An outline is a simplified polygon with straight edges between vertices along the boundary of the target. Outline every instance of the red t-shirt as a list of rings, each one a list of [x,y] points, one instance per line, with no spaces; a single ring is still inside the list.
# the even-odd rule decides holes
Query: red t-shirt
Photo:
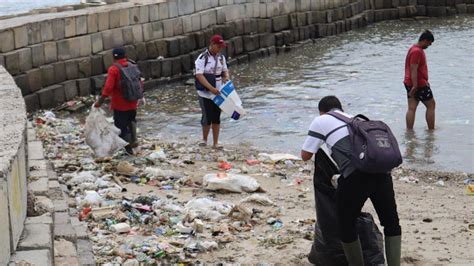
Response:
[[[123,111],[136,110],[138,105],[137,106],[137,101],[129,101],[123,98],[122,94],[121,79],[120,69],[115,65],[109,66],[107,79],[102,93],[102,96],[106,97],[111,96],[111,109],[114,110]],[[120,59],[115,62],[127,67],[128,63],[127,59]]]
[[[428,69],[427,65],[426,58],[424,51],[421,47],[416,44],[409,49],[406,57],[405,68],[404,84],[408,86],[412,86],[410,67],[411,64],[418,64],[417,76],[418,82],[418,87],[423,87],[427,86],[428,82]]]

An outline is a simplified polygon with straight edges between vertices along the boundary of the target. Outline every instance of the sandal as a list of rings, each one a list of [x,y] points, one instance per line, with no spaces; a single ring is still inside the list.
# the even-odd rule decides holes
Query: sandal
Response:
[[[207,146],[207,143],[203,141],[201,141],[198,145],[198,146],[203,147]]]
[[[225,148],[222,146],[218,145],[217,146],[213,146],[211,147],[215,150],[222,150]]]

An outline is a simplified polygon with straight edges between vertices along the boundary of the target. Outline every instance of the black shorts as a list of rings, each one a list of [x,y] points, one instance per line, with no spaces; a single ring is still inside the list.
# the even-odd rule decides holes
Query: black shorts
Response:
[[[433,94],[429,86],[425,86],[425,87],[419,87],[415,93],[415,100],[425,102],[423,101],[427,101],[433,99]],[[409,93],[411,89],[411,87],[405,84],[405,87],[407,91],[407,98],[410,98]]]
[[[219,107],[211,100],[206,98],[200,97],[199,96],[199,101],[202,112],[202,114],[201,125],[205,126],[207,125],[216,124],[220,124],[220,119],[221,111]]]

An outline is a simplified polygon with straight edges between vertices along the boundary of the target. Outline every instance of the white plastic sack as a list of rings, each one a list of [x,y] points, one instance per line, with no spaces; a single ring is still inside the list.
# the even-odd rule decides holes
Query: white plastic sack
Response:
[[[155,160],[162,160],[166,159],[166,155],[164,151],[160,149],[159,151],[155,151],[150,154],[149,157],[150,159]]]
[[[260,189],[260,185],[257,180],[252,177],[243,175],[231,174],[225,174],[219,173],[221,174],[208,174],[204,176],[203,181],[203,187],[208,190],[222,190],[239,193],[244,192],[254,192]]]
[[[259,153],[258,156],[259,160],[263,161],[267,161],[276,162],[290,160],[301,160],[301,159],[294,155],[290,154],[285,154],[277,153],[273,154],[263,153]]]
[[[233,204],[225,202],[219,201],[215,201],[211,199],[207,198],[198,198],[189,201],[185,206],[186,213],[192,213],[195,217],[203,219],[208,220],[216,221],[223,217],[228,215],[233,208]]]
[[[64,174],[63,177],[67,184],[75,186],[86,183],[95,183],[97,179],[96,174],[98,174],[94,171],[81,171],[83,172],[68,174]]]
[[[266,196],[257,194],[254,194],[250,196],[243,199],[238,203],[241,204],[249,202],[253,202],[266,206],[277,206],[275,203]]]
[[[146,167],[144,171],[145,174],[151,179],[156,179],[161,180],[165,178],[171,178],[178,179],[184,176],[183,175],[183,174],[170,170],[165,170],[158,168],[150,167]]]
[[[154,201],[152,206],[153,210],[157,213],[159,213],[162,211],[164,211],[176,213],[181,213],[184,211],[182,207],[173,203],[172,201],[164,200],[156,200],[158,201]]]
[[[87,203],[91,205],[89,206],[100,206],[102,203],[103,202],[103,198],[95,191],[85,191],[86,196],[82,200],[80,205],[82,206]]]
[[[98,108],[92,107],[89,115],[86,120],[85,129],[85,140],[86,144],[90,146],[94,152],[96,157],[105,157],[113,155],[117,150],[122,148],[128,144],[128,143],[119,137],[120,130],[113,125],[108,122],[106,118],[105,113],[102,109]]]

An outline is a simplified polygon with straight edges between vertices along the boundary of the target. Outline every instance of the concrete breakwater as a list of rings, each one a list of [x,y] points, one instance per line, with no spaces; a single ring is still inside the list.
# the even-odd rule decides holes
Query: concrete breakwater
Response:
[[[214,33],[222,34],[229,44],[225,51],[230,64],[239,63],[283,51],[284,47],[304,40],[329,36],[364,26],[377,21],[424,16],[442,16],[474,12],[473,0],[445,0],[435,1],[413,0],[341,0],[334,1],[320,0],[270,1],[256,0],[175,0],[158,3],[154,1],[135,1],[60,13],[43,14],[0,20],[0,64],[5,66],[22,92],[28,111],[53,107],[78,95],[88,95],[101,89],[105,80],[107,68],[112,61],[111,49],[118,46],[124,46],[130,58],[137,61],[147,80],[147,88],[154,87],[163,82],[192,73],[194,60],[207,45],[208,40]]]
[[[18,88],[11,77],[1,65],[0,67],[0,141],[0,238],[0,265],[5,265],[9,262],[10,252],[15,251],[24,227],[23,223],[26,217],[27,211],[26,205],[27,199],[27,177],[28,173],[27,162],[27,144],[26,129],[27,131],[25,105],[22,100],[22,96]]]

